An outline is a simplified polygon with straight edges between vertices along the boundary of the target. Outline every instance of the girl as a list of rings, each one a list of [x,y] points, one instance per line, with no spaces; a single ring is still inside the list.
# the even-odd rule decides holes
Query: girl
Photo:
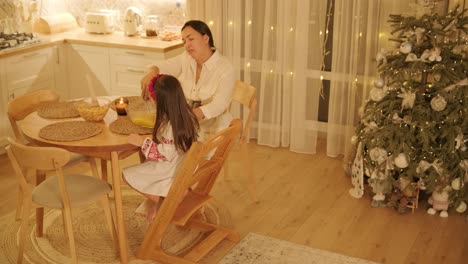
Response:
[[[123,171],[124,178],[128,185],[148,198],[137,210],[146,210],[146,218],[148,222],[152,220],[156,214],[160,201],[160,197],[166,197],[176,174],[177,168],[183,159],[185,153],[197,139],[199,125],[196,117],[187,103],[180,82],[174,77],[170,75],[164,75],[158,74],[152,79],[148,88],[152,98],[156,103],[156,120],[152,138],[145,138],[135,134],[129,135],[128,142],[137,146],[141,146],[141,150],[147,159],[144,163],[125,168]]]

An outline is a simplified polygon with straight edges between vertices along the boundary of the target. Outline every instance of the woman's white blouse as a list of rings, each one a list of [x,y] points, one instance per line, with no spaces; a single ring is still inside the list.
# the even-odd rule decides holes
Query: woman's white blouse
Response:
[[[200,77],[198,82],[196,82],[196,75],[197,63],[188,53],[184,52],[183,54],[167,60],[159,62],[155,64],[160,70],[161,73],[169,74],[178,78],[182,85],[186,99],[196,101],[202,101],[202,107],[200,107],[206,119],[210,119],[218,116],[225,112],[231,102],[233,89],[235,81],[234,70],[232,65],[228,59],[216,52],[203,64]]]

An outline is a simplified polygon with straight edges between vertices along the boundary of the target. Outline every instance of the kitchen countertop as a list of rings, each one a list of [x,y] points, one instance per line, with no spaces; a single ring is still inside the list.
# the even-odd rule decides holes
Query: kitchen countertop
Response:
[[[182,40],[162,41],[155,37],[150,38],[139,36],[125,36],[122,31],[116,31],[110,34],[96,34],[86,33],[82,27],[75,30],[54,34],[44,34],[34,33],[44,42],[16,49],[0,52],[0,58],[15,55],[40,49],[62,43],[81,44],[99,46],[104,47],[125,48],[140,50],[145,51],[160,52],[164,53],[183,46]]]

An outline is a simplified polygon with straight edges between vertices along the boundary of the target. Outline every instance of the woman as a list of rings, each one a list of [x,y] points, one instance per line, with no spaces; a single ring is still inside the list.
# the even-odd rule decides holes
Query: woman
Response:
[[[159,62],[149,67],[149,71],[141,81],[142,97],[149,100],[148,86],[152,78],[160,73],[169,74],[177,77],[182,85],[185,96],[193,111],[200,123],[200,129],[199,140],[203,141],[213,134],[227,127],[232,120],[232,116],[226,112],[232,98],[232,92],[235,80],[233,67],[231,63],[216,50],[211,32],[209,28],[204,22],[196,20],[192,20],[185,23],[181,32],[183,43],[184,41],[185,53],[165,61]]]

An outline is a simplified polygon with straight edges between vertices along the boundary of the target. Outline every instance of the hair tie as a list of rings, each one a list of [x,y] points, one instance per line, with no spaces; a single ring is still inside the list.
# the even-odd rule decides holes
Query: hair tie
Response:
[[[163,74],[159,74],[159,73],[151,79],[149,84],[148,89],[151,95],[151,96],[156,103],[156,94],[155,90],[154,85],[156,81],[160,76],[165,75]]]

